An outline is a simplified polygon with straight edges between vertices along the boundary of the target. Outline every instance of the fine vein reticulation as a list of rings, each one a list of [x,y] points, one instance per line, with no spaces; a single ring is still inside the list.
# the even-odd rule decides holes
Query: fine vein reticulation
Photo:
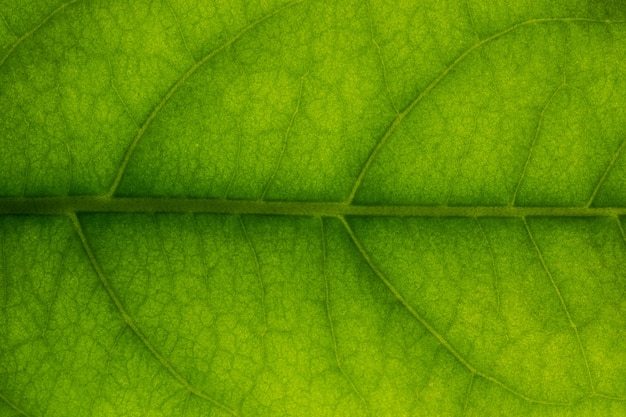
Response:
[[[194,386],[181,375],[165,357],[156,348],[143,333],[136,322],[128,312],[115,292],[92,250],[78,217],[74,214],[69,214],[70,220],[93,269],[113,303],[127,325],[162,366],[187,390],[194,395],[207,401],[224,411],[233,416],[240,416],[237,412],[231,408],[206,394]]]
[[[134,151],[150,125],[168,101],[197,70],[265,20],[285,9],[301,2],[295,1],[248,25],[225,43],[197,62],[188,49],[183,32],[179,27],[184,46],[195,63],[167,92],[138,129],[127,151],[108,192],[103,196],[28,198],[0,198],[0,214],[68,215],[89,261],[108,294],[128,326],[168,372],[191,393],[210,402],[231,415],[238,415],[236,411],[208,396],[190,384],[167,360],[146,337],[122,304],[108,281],[91,248],[77,214],[85,212],[147,212],[211,213],[333,217],[338,218],[366,263],[409,313],[437,339],[471,374],[465,400],[464,411],[468,408],[469,398],[477,375],[528,402],[555,405],[566,405],[570,403],[556,403],[528,397],[508,386],[503,382],[477,369],[454,348],[408,301],[378,267],[347,221],[346,216],[447,217],[515,217],[522,218],[544,268],[562,304],[564,311],[573,327],[586,365],[592,392],[595,393],[587,359],[577,330],[558,287],[553,279],[525,218],[534,216],[553,217],[574,217],[607,216],[615,218],[625,244],[626,238],[619,216],[626,216],[626,207],[590,207],[596,195],[625,145],[626,139],[617,149],[586,205],[582,207],[514,207],[515,196],[523,178],[526,165],[523,170],[510,206],[487,207],[483,206],[461,207],[437,206],[359,206],[352,203],[369,169],[395,131],[416,106],[456,67],[470,54],[487,43],[523,26],[540,23],[586,21],[598,23],[617,23],[584,19],[538,19],[520,23],[473,44],[429,84],[407,108],[399,112],[370,154],[362,167],[346,202],[301,202],[160,198],[114,198]],[[329,284],[325,269],[326,253],[323,220],[320,220],[326,296],[326,307],[332,335],[336,361],[341,371],[348,379],[358,396],[368,405],[343,369],[333,328],[332,313],[329,306]],[[63,4],[40,22],[37,26],[16,40],[0,60],[0,67],[19,45],[53,17],[78,0],[74,0]],[[243,234],[254,256],[263,300],[265,296],[257,254],[240,217]],[[386,83],[385,65],[372,28],[372,41],[378,51]],[[0,398],[21,414],[26,414],[0,393]],[[262,198],[280,166],[280,158],[277,167],[262,192]],[[286,134],[287,138],[298,110],[299,101]],[[490,243],[482,231],[486,243],[491,253]],[[169,6],[177,22],[175,11]],[[538,137],[539,125],[533,143]]]
[[[591,373],[589,362],[586,351],[581,340],[577,325],[574,321],[560,289],[555,280],[547,264],[544,256],[531,230],[526,218],[522,218],[528,236],[534,247],[544,271],[548,277],[561,305],[562,309],[574,332],[577,342],[585,367],[592,395],[596,395],[595,385]]]
[[[367,401],[350,376],[345,370],[340,356],[336,333],[335,331],[332,310],[330,304],[330,284],[327,272],[327,253],[324,220],[319,217],[322,254],[322,274],[324,279],[325,295],[325,306],[328,320],[335,360],[340,372],[347,381],[353,391],[364,405],[368,417],[372,415]]]
[[[478,376],[500,387],[522,399],[528,402],[549,405],[567,406],[573,404],[570,402],[553,402],[529,397],[504,383],[498,379],[487,374],[479,370],[475,367],[452,346],[448,340],[421,315],[392,283],[374,262],[370,255],[345,218],[339,217],[340,220],[349,236],[363,258],[372,271],[384,284],[394,296],[415,319],[452,355],[473,375]]]
[[[9,57],[16,49],[21,43],[32,36],[36,32],[44,26],[53,18],[60,13],[69,6],[81,0],[72,0],[63,4],[53,11],[39,22],[36,26],[15,40],[7,50],[7,52],[0,59],[0,67],[4,64]]]
[[[260,18],[252,22],[242,29],[233,37],[198,61],[193,65],[174,83],[163,97],[150,113],[137,132],[125,154],[111,186],[105,195],[110,197],[115,194],[120,185],[134,151],[148,128],[166,104],[191,76],[196,73],[199,69],[218,55],[229,48],[246,34],[268,19],[286,9],[303,2],[305,0],[299,0],[287,4]]]
[[[538,139],[541,133],[542,127],[547,109],[549,108],[555,97],[563,88],[567,86],[565,79],[553,92],[543,106],[538,119],[533,138],[531,143],[524,163],[513,193],[509,205],[514,206],[516,201],[517,195],[525,178],[526,173]]]
[[[543,18],[529,20],[513,25],[508,28],[476,42],[461,54],[449,65],[422,91],[417,96],[409,105],[396,116],[375,146],[362,166],[360,171],[346,200],[347,203],[351,203],[355,198],[358,191],[365,177],[369,171],[373,163],[388,142],[390,138],[411,112],[456,68],[471,54],[485,45],[514,31],[520,28],[533,25],[557,22],[585,22],[603,24],[611,24],[626,23],[623,21],[612,21],[583,18]]]
[[[610,161],[599,180],[591,194],[587,202],[586,207],[590,207],[593,203],[598,193],[602,187],[614,166],[626,144],[626,138],[624,138],[619,146],[614,153]]]
[[[27,417],[31,416],[24,411],[17,405],[11,401],[1,393],[0,394],[0,401],[4,402],[5,403],[14,410],[20,415]]]

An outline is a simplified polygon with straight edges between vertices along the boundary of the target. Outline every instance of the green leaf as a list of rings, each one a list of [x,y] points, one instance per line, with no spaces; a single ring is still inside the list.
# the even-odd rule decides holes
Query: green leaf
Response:
[[[263,416],[621,416],[626,415],[626,186],[626,10],[620,1],[378,1],[222,1],[162,0],[118,1],[0,0],[0,397],[0,416]]]

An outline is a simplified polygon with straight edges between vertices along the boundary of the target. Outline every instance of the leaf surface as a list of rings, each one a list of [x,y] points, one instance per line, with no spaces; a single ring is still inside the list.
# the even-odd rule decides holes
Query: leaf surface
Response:
[[[0,1],[0,395],[0,416],[150,415],[491,416],[620,416],[626,414],[626,269],[626,129],[626,77],[626,9],[617,1],[488,2],[282,1],[5,1]]]

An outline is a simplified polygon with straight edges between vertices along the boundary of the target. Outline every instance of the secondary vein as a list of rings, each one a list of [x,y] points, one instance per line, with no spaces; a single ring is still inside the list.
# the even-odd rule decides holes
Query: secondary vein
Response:
[[[71,0],[61,5],[40,21],[37,25],[27,32],[20,37],[15,40],[7,50],[7,52],[0,59],[0,67],[4,64],[9,57],[23,41],[27,39],[40,29],[49,21],[69,6],[81,0]]]
[[[596,395],[594,383],[586,351],[582,342],[577,325],[573,319],[562,293],[553,276],[548,266],[542,251],[539,246],[527,222],[526,218],[522,218],[527,234],[534,248],[545,273],[548,277],[555,292],[560,302],[561,307],[575,335],[578,345],[585,367],[587,376],[591,391],[591,395]]]
[[[107,196],[113,196],[117,192],[125,173],[131,158],[134,153],[137,146],[148,128],[163,108],[185,83],[194,74],[204,65],[213,59],[213,58],[229,48],[246,34],[265,21],[285,9],[300,3],[305,0],[296,0],[250,23],[238,32],[237,34],[195,63],[173,84],[159,102],[153,109],[140,127],[126,151],[122,161],[114,179],[107,193]]]
[[[393,284],[376,264],[369,254],[366,249],[349,224],[343,217],[339,218],[350,238],[366,263],[372,271],[384,284],[394,296],[410,314],[414,318],[462,365],[470,372],[496,385],[522,399],[528,402],[549,405],[567,406],[572,404],[571,403],[547,401],[530,397],[514,389],[498,379],[479,370],[473,365],[455,348],[450,343],[447,339],[422,316]]]
[[[164,368],[186,389],[193,394],[211,403],[231,415],[238,416],[237,412],[226,405],[209,396],[194,386],[182,376],[164,356],[155,347],[144,334],[135,321],[126,309],[110,284],[91,247],[81,225],[80,221],[75,213],[69,213],[68,215],[76,232],[93,269],[101,282],[104,288],[125,322],[128,326]]]
[[[337,334],[335,330],[330,298],[330,284],[327,269],[327,259],[326,236],[323,218],[319,218],[320,227],[322,254],[322,274],[324,279],[325,291],[325,305],[326,311],[334,354],[336,364],[340,372],[364,406],[367,416],[371,416],[369,404],[350,376],[345,370],[342,362],[337,339]]]
[[[618,21],[602,20],[586,18],[539,18],[525,21],[515,24],[490,36],[476,42],[458,56],[423,89],[412,102],[407,105],[401,112],[397,114],[385,132],[376,144],[363,164],[355,180],[346,202],[351,203],[354,199],[373,163],[386,145],[390,138],[412,111],[457,67],[471,54],[485,45],[502,37],[520,28],[538,24],[557,22],[569,23],[576,22],[581,22],[607,24],[621,24],[626,23],[626,21]]]

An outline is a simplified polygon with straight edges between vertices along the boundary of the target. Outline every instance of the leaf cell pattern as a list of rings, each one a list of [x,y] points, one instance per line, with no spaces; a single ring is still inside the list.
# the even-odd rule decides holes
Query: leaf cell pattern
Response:
[[[626,19],[618,5],[546,3],[530,6],[481,5],[463,2],[392,5],[376,1],[195,4],[168,0],[123,5],[75,0],[50,6],[41,14],[9,4],[0,5],[6,34],[0,61],[0,106],[4,111],[0,214],[0,415],[376,415],[621,415],[626,413],[625,288],[626,235],[624,231],[626,163],[623,156],[626,85],[620,77],[626,42]]]

